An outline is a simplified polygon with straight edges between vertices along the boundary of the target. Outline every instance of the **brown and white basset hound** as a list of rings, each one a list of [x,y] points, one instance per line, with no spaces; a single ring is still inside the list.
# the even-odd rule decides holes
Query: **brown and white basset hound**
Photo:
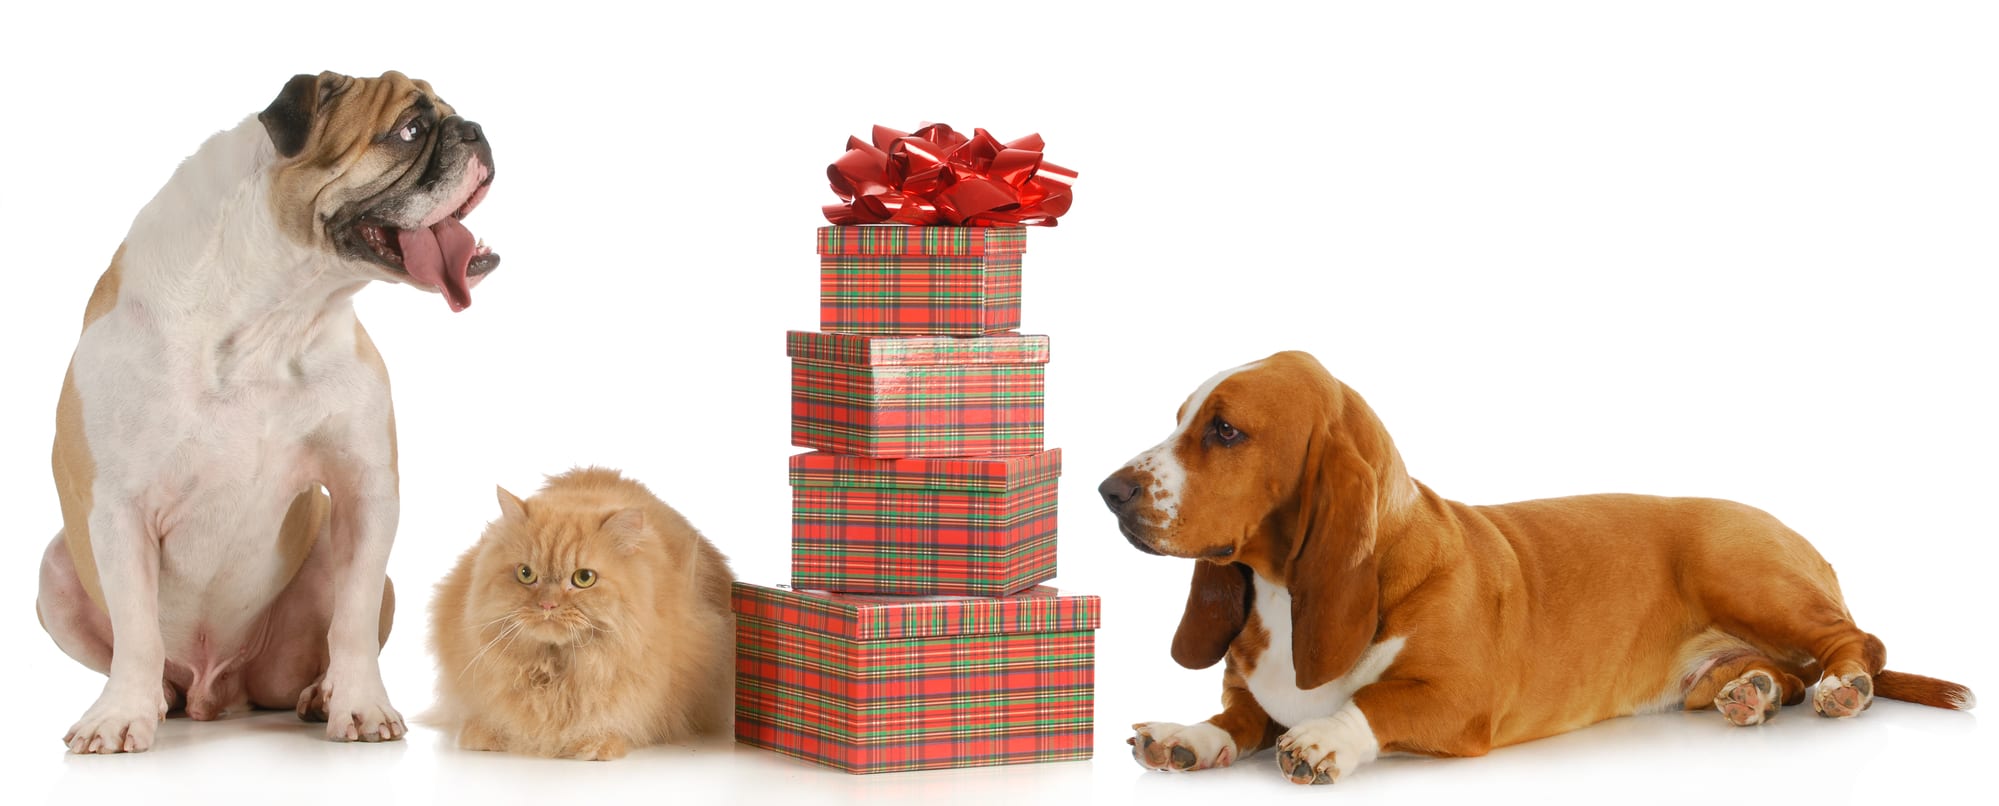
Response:
[[[1975,703],[1965,686],[1884,669],[1884,644],[1854,624],[1831,567],[1803,538],[1761,510],[1722,500],[1601,494],[1479,507],[1446,500],[1408,475],[1392,440],[1368,405],[1306,353],[1288,352],[1222,372],[1201,385],[1183,405],[1173,434],[1111,475],[1099,488],[1127,539],[1142,551],[1198,561],[1171,655],[1187,668],[1205,668],[1226,657],[1222,713],[1194,725],[1152,721],[1134,725],[1133,754],[1146,768],[1184,771],[1224,766],[1275,743],[1280,771],[1295,783],[1331,783],[1385,752],[1462,757],[1579,728],[1612,717],[1674,707],[1715,708],[1736,725],[1756,725],[1807,697],[1807,681],[1818,681],[1812,707],[1826,717],[1853,717],[1879,696],[1962,711]]]

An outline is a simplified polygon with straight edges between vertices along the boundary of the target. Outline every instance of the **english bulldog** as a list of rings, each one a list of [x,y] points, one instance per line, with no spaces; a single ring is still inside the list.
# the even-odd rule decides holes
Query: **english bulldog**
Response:
[[[63,652],[108,677],[101,694],[63,738],[74,754],[149,750],[161,719],[176,707],[200,721],[251,707],[295,709],[302,718],[325,720],[332,741],[394,741],[407,732],[385,689],[376,658],[391,629],[394,593],[385,571],[399,515],[396,441],[387,370],[351,305],[354,294],[373,280],[391,281],[441,294],[453,312],[469,306],[471,289],[500,262],[461,222],[483,199],[494,173],[491,147],[479,125],[462,117],[425,82],[394,73],[360,79],[329,72],[292,78],[268,107],[206,141],[139,213],[85,307],[82,331],[59,396],[52,464],[64,522],[42,561],[36,613]]]

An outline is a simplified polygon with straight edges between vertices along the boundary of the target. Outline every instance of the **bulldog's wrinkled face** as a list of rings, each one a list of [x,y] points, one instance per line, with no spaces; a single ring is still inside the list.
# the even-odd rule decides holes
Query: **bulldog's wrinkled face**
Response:
[[[280,158],[271,172],[271,202],[276,219],[289,237],[311,248],[324,249],[378,277],[442,293],[454,312],[470,305],[470,288],[499,265],[499,257],[471,234],[461,221],[481,202],[494,176],[491,147],[479,125],[463,118],[425,83],[392,71],[375,78],[354,78],[330,72],[295,76],[260,117]]]
[[[1162,442],[1132,459],[1100,484],[1099,492],[1118,519],[1120,532],[1140,551],[1223,563],[1252,561],[1241,553],[1252,544],[1282,550],[1273,543],[1287,539],[1279,518],[1295,519],[1295,512],[1284,511],[1297,496],[1314,423],[1319,422],[1324,370],[1302,353],[1282,353],[1216,374],[1196,389],[1179,410],[1175,430]]]

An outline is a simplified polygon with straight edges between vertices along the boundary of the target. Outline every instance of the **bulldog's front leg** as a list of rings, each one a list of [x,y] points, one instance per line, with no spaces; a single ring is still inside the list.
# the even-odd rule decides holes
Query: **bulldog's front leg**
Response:
[[[1278,737],[1277,763],[1287,779],[1297,784],[1331,784],[1353,773],[1357,768],[1376,759],[1383,750],[1401,750],[1439,756],[1482,756],[1491,746],[1491,720],[1463,702],[1440,694],[1430,683],[1413,680],[1381,681],[1361,688],[1350,701],[1332,716],[1306,720]]]
[[[346,482],[329,489],[332,500],[330,536],[336,550],[332,582],[333,608],[328,635],[329,664],[323,679],[301,692],[297,711],[302,718],[326,721],[328,740],[373,742],[400,739],[408,732],[402,716],[391,705],[381,676],[378,659],[383,635],[383,596],[388,558],[399,516],[399,502],[393,469],[385,464],[377,469],[349,471]]]
[[[72,754],[139,752],[151,749],[158,725],[168,710],[162,684],[166,655],[160,627],[158,596],[160,545],[156,537],[147,533],[134,503],[117,502],[95,506],[89,516],[90,542],[112,630],[112,652],[108,679],[98,699],[63,738]]]

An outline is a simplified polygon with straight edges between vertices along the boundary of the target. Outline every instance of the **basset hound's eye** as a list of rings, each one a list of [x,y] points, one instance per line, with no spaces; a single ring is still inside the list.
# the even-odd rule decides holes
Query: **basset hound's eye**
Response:
[[[1233,446],[1243,441],[1247,436],[1229,422],[1217,417],[1210,426],[1207,436],[1212,443],[1227,447]]]

